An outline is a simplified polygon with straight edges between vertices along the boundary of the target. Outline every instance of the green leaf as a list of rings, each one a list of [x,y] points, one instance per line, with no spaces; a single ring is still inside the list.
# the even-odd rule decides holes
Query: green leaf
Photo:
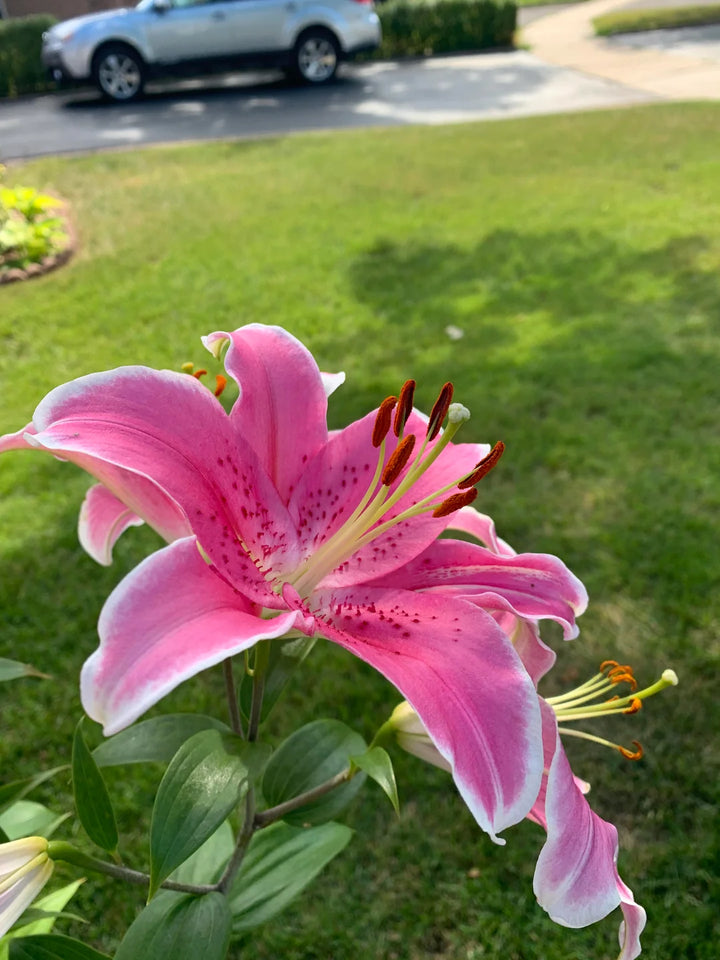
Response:
[[[10,944],[9,955],[10,960],[109,960],[108,956],[78,941],[68,937],[54,934],[33,936],[16,939]]]
[[[189,884],[204,884],[217,882],[222,874],[227,863],[234,850],[235,840],[229,823],[226,819],[220,826],[196,851],[171,874],[172,880]]]
[[[216,831],[244,794],[256,769],[265,765],[269,749],[253,743],[249,744],[230,734],[224,735],[216,730],[205,730],[196,734],[183,744],[170,763],[158,789],[152,816],[150,835],[151,875],[149,898],[153,896],[160,884]]]
[[[34,677],[48,679],[48,675],[41,672],[30,665],[0,657],[0,681],[7,681],[23,677]]]
[[[32,777],[6,784],[0,787],[0,813],[7,809],[13,803],[23,798],[36,787],[57,774],[68,769],[66,765],[37,774]]]
[[[369,749],[363,754],[351,757],[352,763],[371,777],[383,790],[390,800],[397,814],[399,815],[399,801],[396,781],[391,758],[384,748],[375,746]]]
[[[49,838],[59,825],[66,820],[69,814],[59,816],[43,805],[32,801],[21,800],[6,809],[0,816],[0,828],[9,839],[14,840],[30,836],[41,836]]]
[[[351,839],[353,832],[349,827],[333,822],[307,829],[301,829],[279,822],[255,834],[252,840],[241,869],[231,889],[230,898],[234,934],[242,933],[272,918],[297,896],[334,857],[342,851]]]
[[[72,749],[72,771],[74,796],[78,816],[84,829],[92,841],[105,850],[110,851],[116,850],[118,842],[118,832],[111,801],[102,776],[85,742],[82,730],[82,718],[76,729]]]
[[[115,960],[210,960],[225,960],[229,942],[231,917],[227,898],[219,893],[211,893],[199,897],[162,891],[139,915],[128,930],[115,956]]]
[[[93,752],[93,757],[99,767],[148,762],[168,763],[174,756],[185,741],[202,730],[215,729],[228,732],[230,728],[220,721],[208,716],[192,714],[172,714],[155,717],[141,722],[130,727],[101,743]]]
[[[262,781],[262,792],[268,806],[276,806],[322,784],[349,767],[351,755],[364,753],[367,747],[362,737],[344,724],[335,720],[318,720],[306,725],[286,739],[269,761]],[[323,823],[336,817],[350,802],[362,787],[365,777],[361,774],[318,799],[284,816],[286,822],[299,825]]]
[[[266,719],[296,669],[301,665],[312,649],[317,638],[303,637],[291,639],[279,639],[264,641],[269,644],[269,660],[265,676],[260,722]],[[250,714],[253,682],[252,677],[245,673],[239,686],[239,704],[241,712],[247,721]]]

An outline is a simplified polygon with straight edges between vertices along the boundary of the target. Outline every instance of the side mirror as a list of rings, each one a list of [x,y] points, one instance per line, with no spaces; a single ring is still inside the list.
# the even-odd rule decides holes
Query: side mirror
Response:
[[[172,7],[172,3],[171,0],[153,0],[152,8],[155,13],[160,14],[165,14],[169,12]]]

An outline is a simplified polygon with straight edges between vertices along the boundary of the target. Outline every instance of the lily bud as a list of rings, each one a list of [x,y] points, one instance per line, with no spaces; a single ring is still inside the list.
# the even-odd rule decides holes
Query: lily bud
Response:
[[[430,738],[418,715],[407,701],[403,701],[395,708],[386,725],[394,732],[398,745],[409,753],[414,755],[427,762],[449,772],[451,771],[451,766],[440,753]]]
[[[0,845],[0,936],[4,935],[32,902],[48,881],[53,871],[54,865],[48,854],[48,841],[41,837],[29,837]]]

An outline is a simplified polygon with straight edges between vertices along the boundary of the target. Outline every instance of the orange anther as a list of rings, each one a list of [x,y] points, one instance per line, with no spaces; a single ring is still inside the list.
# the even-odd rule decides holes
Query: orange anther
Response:
[[[415,380],[407,380],[403,386],[400,393],[394,419],[393,429],[396,436],[399,437],[402,435],[406,422],[412,410],[413,406],[414,393],[416,384]]]
[[[216,374],[216,387],[214,393],[215,396],[218,397],[222,394],[225,389],[227,385],[227,379],[221,374]]]
[[[374,426],[372,437],[372,443],[375,448],[378,448],[387,435],[390,429],[392,421],[392,412],[398,402],[396,396],[388,396],[382,403],[378,409]]]
[[[642,701],[638,698],[633,698],[630,704],[623,712],[626,714],[633,714],[638,712],[642,707]]]
[[[481,460],[470,474],[458,483],[458,488],[462,490],[474,486],[495,467],[502,455],[505,449],[505,445],[502,441],[498,441],[494,446],[488,455]]]
[[[389,487],[399,476],[412,454],[416,439],[414,434],[410,434],[400,442],[391,456],[382,474],[382,484]]]
[[[632,741],[635,751],[630,750],[621,746],[617,748],[624,758],[631,760],[640,760],[642,757],[644,752],[641,744],[637,741]]]
[[[474,487],[460,493],[452,495],[445,500],[433,511],[432,516],[437,518],[446,516],[473,502],[477,496],[478,492]]]
[[[430,414],[426,435],[429,441],[434,440],[438,433],[447,414],[452,400],[454,389],[452,383],[448,382],[443,386]]]
[[[606,668],[617,668],[619,665],[617,661],[613,660],[604,660],[600,665],[600,672],[605,672]]]
[[[197,379],[199,379],[203,376],[207,374],[207,370],[205,369],[200,369],[196,371],[194,371],[192,375]]]
[[[630,685],[633,692],[637,689],[638,684],[632,673],[618,673],[615,671],[611,671],[609,678],[614,684],[626,682]]]

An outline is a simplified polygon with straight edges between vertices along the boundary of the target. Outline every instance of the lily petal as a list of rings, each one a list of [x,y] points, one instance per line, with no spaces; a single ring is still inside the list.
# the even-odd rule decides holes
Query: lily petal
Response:
[[[36,431],[33,423],[27,424],[27,426],[16,432],[0,436],[0,453],[12,450],[25,449],[36,449],[28,442],[26,434],[33,435]]]
[[[542,706],[545,761],[549,771],[532,812],[532,818],[546,827],[548,837],[537,862],[533,887],[538,901],[555,922],[572,928],[583,927],[601,919],[618,906],[622,907],[624,919],[620,932],[621,953],[620,960],[634,960],[640,953],[639,936],[645,924],[645,911],[634,900],[632,893],[619,877],[616,865],[618,850],[617,832],[614,826],[601,818],[592,811],[575,781],[561,743],[553,710],[543,702]]]
[[[4,935],[30,905],[48,881],[54,869],[53,861],[45,860],[45,862],[28,872],[0,895],[0,936]]]
[[[226,582],[201,558],[195,538],[188,538],[174,543],[149,556],[121,581],[105,603],[99,621],[100,647],[84,664],[81,675],[81,699],[88,715],[103,724],[105,734],[109,736],[128,725],[183,681],[264,639],[282,636],[294,626],[299,615],[294,612],[282,614],[273,619],[262,619],[254,605]]]
[[[226,371],[238,383],[240,394],[233,408],[231,416],[234,426],[254,448],[269,477],[273,480],[285,503],[305,464],[327,441],[327,395],[323,377],[312,354],[300,341],[280,327],[250,323],[231,333],[217,331],[203,338],[204,345],[213,352],[213,345],[228,339],[229,347],[224,360]]]
[[[512,547],[497,535],[495,524],[491,517],[481,513],[471,506],[466,506],[452,514],[447,529],[469,534],[476,538],[494,553],[506,556],[513,556],[517,553]]]
[[[438,540],[404,566],[383,578],[383,582],[397,585],[407,589],[437,590],[469,600],[485,608],[507,609],[526,619],[553,619],[562,625],[567,639],[577,636],[578,630],[575,620],[587,607],[587,594],[583,585],[558,558],[545,554],[500,555],[478,545],[454,540]]]
[[[393,683],[414,708],[440,753],[450,763],[457,787],[481,827],[498,843],[497,832],[525,817],[538,793],[542,772],[541,730],[537,693],[508,638],[489,615],[465,602],[434,595],[356,586],[350,590],[315,595],[312,606],[320,632],[371,665]]]
[[[150,483],[159,490],[159,503],[173,502],[222,573],[260,602],[272,596],[263,574],[265,561],[272,556],[274,570],[293,569],[298,559],[296,531],[284,506],[251,447],[235,431],[218,400],[192,376],[140,367],[128,367],[88,376],[56,388],[41,403],[35,413],[36,436],[28,438],[30,442],[74,462],[95,476],[134,512],[144,518],[143,505]]]
[[[97,484],[89,488],[81,507],[78,526],[78,532],[80,543],[89,555],[98,563],[105,566],[112,565],[112,548],[120,536],[129,527],[142,525],[145,521],[132,511],[102,484]]]

